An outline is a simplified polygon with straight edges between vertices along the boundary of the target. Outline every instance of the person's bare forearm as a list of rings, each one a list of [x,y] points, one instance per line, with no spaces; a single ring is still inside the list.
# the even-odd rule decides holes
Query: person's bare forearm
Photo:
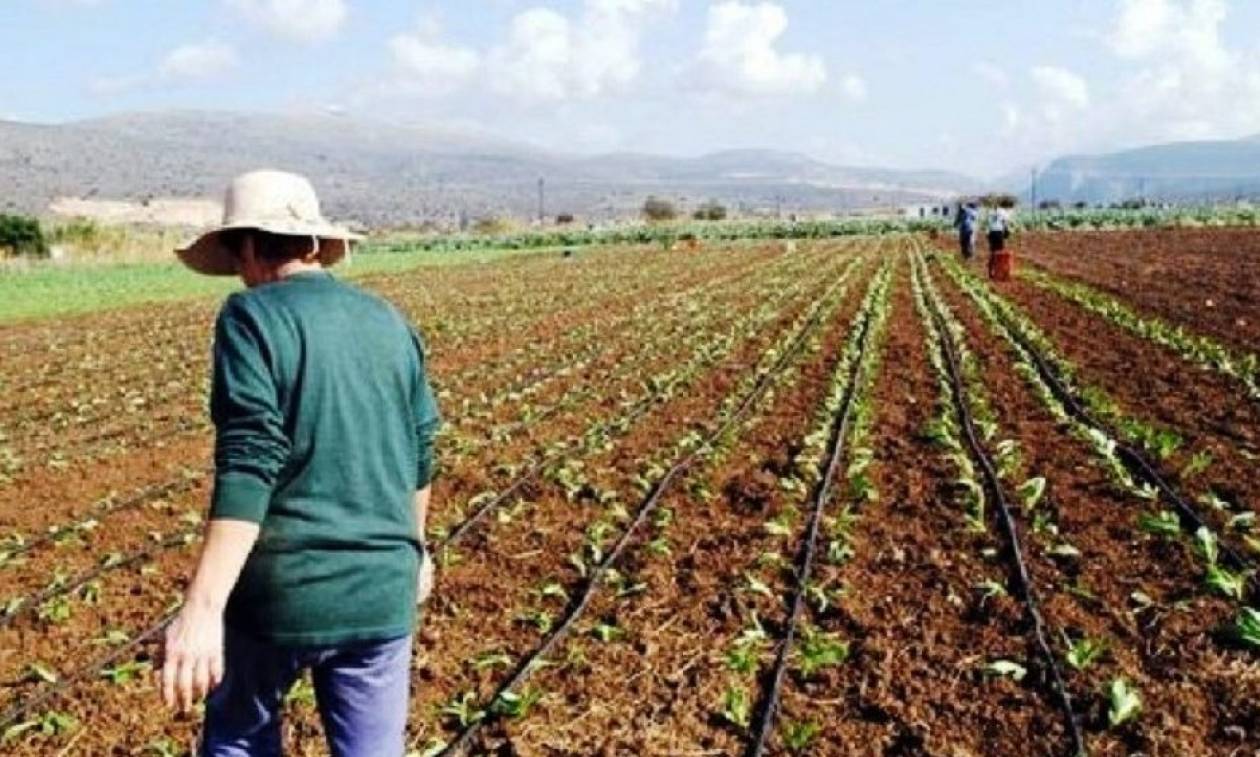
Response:
[[[431,496],[431,486],[427,486],[415,492],[414,503],[417,533],[417,537],[423,544],[425,540],[427,518],[427,514]]]
[[[210,521],[194,577],[185,594],[185,602],[166,630],[164,639],[163,664],[160,673],[162,695],[168,705],[186,711],[222,681],[224,668],[223,617],[228,598],[259,535],[260,525],[249,521],[218,519]]]
[[[200,609],[221,613],[261,530],[259,525],[251,522],[238,520],[211,520],[207,528],[205,542],[193,580],[185,594],[185,604]]]

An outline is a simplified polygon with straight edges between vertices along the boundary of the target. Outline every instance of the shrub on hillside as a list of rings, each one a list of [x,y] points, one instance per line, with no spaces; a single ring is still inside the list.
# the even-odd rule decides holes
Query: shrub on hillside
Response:
[[[37,257],[48,257],[49,248],[38,220],[24,216],[0,214],[0,249],[8,250],[17,255]]]
[[[728,215],[727,207],[714,200],[703,204],[694,212],[693,216],[695,220],[708,221],[718,221],[725,220]]]
[[[646,220],[654,222],[661,222],[675,220],[678,215],[677,209],[673,202],[666,199],[650,196],[644,203],[642,211],[643,216]]]

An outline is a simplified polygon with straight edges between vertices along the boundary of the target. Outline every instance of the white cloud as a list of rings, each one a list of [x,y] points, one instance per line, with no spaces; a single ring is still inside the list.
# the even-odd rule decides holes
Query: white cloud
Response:
[[[345,0],[223,0],[227,5],[251,23],[262,28],[279,37],[303,43],[315,43],[331,38],[339,31],[346,21],[348,11]]]
[[[1062,104],[1077,109],[1087,108],[1090,101],[1088,85],[1082,77],[1064,68],[1052,66],[1036,66],[1031,71],[1032,78],[1039,91],[1046,100],[1048,107],[1057,107]]]
[[[231,45],[213,40],[203,42],[184,45],[171,51],[163,58],[158,67],[158,78],[168,81],[212,78],[229,72],[239,66],[239,59],[235,50]]]
[[[585,100],[625,91],[640,77],[643,64],[640,51],[641,36],[650,20],[677,10],[677,0],[584,0],[580,14],[572,16],[544,7],[532,7],[513,16],[504,40],[485,51],[443,41],[440,26],[433,17],[422,17],[417,31],[394,36],[388,44],[396,65],[396,76],[376,89],[380,91],[422,95],[446,95],[474,87],[527,104]]]
[[[864,102],[868,96],[868,87],[865,81],[860,75],[850,73],[844,76],[841,82],[841,91],[846,98],[853,102]]]
[[[1151,140],[1233,137],[1260,130],[1260,59],[1255,50],[1232,50],[1220,36],[1230,8],[1224,0],[1123,0],[1107,40],[1111,49],[1120,60],[1138,67],[1127,76],[1122,94],[1114,105],[1122,111],[1114,115],[1135,123]]]
[[[183,45],[166,53],[151,72],[114,76],[99,77],[90,82],[88,88],[91,93],[100,96],[115,95],[138,90],[177,86],[185,83],[216,78],[229,73],[238,68],[240,62],[235,48],[228,44],[212,39]]]
[[[767,96],[814,93],[824,85],[827,79],[826,67],[821,56],[798,53],[784,53],[776,49],[776,44],[788,28],[788,18],[783,6],[770,2],[751,3],[730,0],[710,5],[704,43],[697,59],[697,74],[704,87],[712,90],[738,96]]]
[[[433,96],[449,94],[465,86],[475,78],[481,69],[482,61],[481,55],[474,49],[439,42],[440,26],[433,19],[422,19],[417,31],[392,37],[388,44],[401,75],[417,94]]]
[[[998,107],[996,134],[1006,141],[1009,154],[1040,159],[1068,151],[1103,151],[1177,140],[1234,138],[1260,132],[1260,49],[1229,46],[1222,34],[1232,5],[1224,0],[1119,0],[1114,16],[1101,35],[1104,51],[1110,53],[1119,69],[1113,83],[1100,93],[1073,72],[1050,65],[1031,70],[1032,86]]]
[[[1132,59],[1167,59],[1205,71],[1221,71],[1229,67],[1232,58],[1223,46],[1219,31],[1228,9],[1224,0],[1189,0],[1183,3],[1172,0],[1123,0],[1116,24],[1108,38],[1112,48],[1120,57]]]
[[[524,11],[513,18],[506,41],[490,50],[486,57],[487,83],[493,91],[525,101],[554,101],[568,99],[586,99],[624,90],[639,77],[642,67],[640,39],[647,21],[660,14],[671,13],[677,9],[677,0],[586,0],[580,18],[575,20],[550,9],[539,7]]]

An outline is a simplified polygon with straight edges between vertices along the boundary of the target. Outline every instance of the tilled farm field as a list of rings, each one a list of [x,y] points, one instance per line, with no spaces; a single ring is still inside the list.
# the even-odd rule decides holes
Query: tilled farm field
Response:
[[[429,536],[440,573],[416,646],[409,742],[418,754],[1074,754],[1231,755],[1260,753],[1260,606],[1253,569],[1260,556],[1260,367],[1256,358],[1260,245],[1254,233],[1214,231],[1033,235],[1016,243],[1032,265],[1017,281],[994,286],[925,238],[894,236],[801,244],[748,244],[691,251],[605,250],[418,271],[364,282],[399,305],[425,331],[445,419]],[[204,409],[214,302],[199,301],[0,329],[0,748],[14,754],[188,754],[198,721],[163,713],[151,678],[155,641],[191,570],[208,493],[211,435]],[[301,682],[286,700],[288,753],[323,754],[311,686]]]

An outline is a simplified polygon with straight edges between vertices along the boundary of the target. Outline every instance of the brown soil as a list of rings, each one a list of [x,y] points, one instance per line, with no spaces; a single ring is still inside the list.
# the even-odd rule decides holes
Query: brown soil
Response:
[[[1156,315],[1239,348],[1254,351],[1260,342],[1260,232],[1250,229],[1188,229],[1121,232],[1094,232],[1022,235],[1017,241],[1017,253],[1053,272],[1090,284],[1134,304],[1141,311]]]
[[[627,512],[642,500],[635,476],[676,456],[675,444],[689,433],[706,433],[721,403],[853,257],[877,244],[861,241],[808,245],[786,255],[782,245],[741,246],[681,256],[650,250],[597,252],[576,262],[537,256],[367,280],[426,326],[451,426],[470,447],[445,454],[432,525],[458,524],[478,493],[502,490],[540,450],[564,440],[575,445],[596,420],[623,417],[647,377],[678,368],[741,321],[728,351],[610,437],[608,447],[569,453],[589,485],[571,500],[551,475],[531,479],[517,499],[479,525],[450,554],[419,635],[410,737],[417,748],[458,730],[438,709],[466,691],[483,700],[506,675],[503,666],[472,664],[483,652],[527,656],[544,635],[521,615],[542,610],[559,619],[566,603],[539,590],[551,582],[573,595],[582,579],[567,557],[582,546],[588,527],[608,522],[607,545],[625,528],[616,507],[595,502],[594,492],[613,492]],[[953,466],[918,433],[936,413],[937,387],[900,259],[882,368],[874,385],[873,474],[880,498],[858,509],[850,561],[816,568],[820,584],[846,588],[837,608],[807,616],[810,623],[851,642],[850,660],[809,680],[789,675],[780,722],[818,722],[810,754],[1054,754],[1065,747],[1063,720],[1043,679],[1019,604],[1007,596],[982,601],[975,584],[1008,577],[999,531],[969,532],[956,497]],[[604,586],[570,638],[531,682],[546,694],[528,718],[487,728],[485,747],[518,754],[732,754],[744,749],[747,734],[719,718],[722,694],[735,681],[757,698],[758,674],[732,674],[725,655],[755,611],[769,634],[779,636],[793,575],[761,562],[766,555],[794,556],[805,521],[803,498],[780,487],[816,409],[853,313],[874,269],[869,263],[854,273],[848,294],[802,361],[762,403],[719,457],[676,484],[662,503],[674,520],[646,527],[620,564],[628,595]],[[1237,607],[1206,593],[1188,540],[1167,542],[1143,535],[1135,524],[1147,503],[1116,491],[1093,462],[1092,450],[1056,425],[965,296],[933,267],[937,286],[964,323],[1005,438],[1019,440],[1025,464],[1010,484],[1041,474],[1051,482],[1044,508],[1061,529],[1055,540],[1018,515],[1046,618],[1056,631],[1108,639],[1109,653],[1085,672],[1066,671],[1094,754],[1245,754],[1260,751],[1260,661],[1214,633]],[[100,498],[202,471],[210,458],[205,429],[165,437],[164,407],[201,417],[200,379],[213,303],[198,302],[119,311],[61,323],[0,328],[0,425],[31,459],[0,486],[0,535],[30,538],[93,513]],[[1128,414],[1177,430],[1188,443],[1168,464],[1175,484],[1256,501],[1258,478],[1245,453],[1259,443],[1260,416],[1223,383],[1057,298],[1019,281],[1003,290],[1040,323],[1088,383],[1108,390]],[[110,649],[110,632],[133,634],[151,626],[182,591],[196,547],[186,544],[103,574],[61,623],[26,610],[0,628],[0,710],[48,688],[31,674],[35,663],[68,677]],[[26,734],[3,747],[15,754],[140,754],[161,744],[191,745],[198,723],[161,713],[149,678],[116,685],[90,671],[39,710],[69,713],[80,726],[63,735]],[[152,551],[153,531],[169,536],[205,505],[203,477],[172,493],[99,518],[99,526],[0,566],[0,603],[94,569],[107,555]],[[1208,251],[1229,243],[1251,251],[1253,236],[1207,231],[1159,235],[1062,235],[1044,244],[1098,247],[1097,276],[1126,248],[1136,261],[1198,267],[1222,306],[1190,326],[1219,336],[1221,308],[1245,308],[1244,292],[1229,289],[1228,267]],[[1146,710],[1134,725],[1108,730],[1103,686],[1121,674],[1140,690]],[[320,754],[318,718],[308,705],[291,704],[285,738],[291,754]],[[153,364],[163,354],[186,365],[188,381],[164,404]],[[72,399],[99,396],[107,402],[63,417],[54,434],[29,420]],[[1151,272],[1151,293],[1127,291],[1148,312],[1182,319]],[[996,659],[1020,660],[1031,669],[1023,683],[984,675],[981,666]],[[1175,475],[1188,453],[1208,449],[1216,460],[1204,475],[1185,482]],[[128,388],[151,403],[127,419],[107,411],[125,397]],[[527,417],[526,407],[559,409],[487,444],[488,435]],[[764,524],[796,507],[791,537],[774,537]],[[605,644],[592,633],[596,622],[614,623],[624,636]],[[1033,256],[1052,268],[1062,257],[1038,251],[1041,237],[1028,237]],[[1064,540],[1082,555],[1066,562],[1047,550]],[[756,661],[764,675],[774,656],[768,645]],[[769,596],[749,590],[748,574],[765,583]],[[1149,594],[1153,607],[1137,608],[1132,592]],[[648,547],[657,537],[669,539],[668,555]],[[152,643],[127,659],[151,660]],[[171,338],[148,341],[155,328]]]
[[[1134,750],[1164,754],[1225,754],[1228,740],[1218,716],[1219,683],[1208,671],[1214,646],[1213,630],[1234,616],[1230,603],[1209,595],[1201,583],[1202,572],[1186,541],[1172,543],[1146,536],[1137,528],[1137,517],[1147,509],[1144,501],[1117,491],[1092,459],[1092,449],[1059,427],[1014,369],[1009,354],[962,293],[934,267],[938,288],[965,326],[1000,426],[999,437],[1018,440],[1028,476],[1042,475],[1049,481],[1047,503],[1061,534],[1057,537],[1037,533],[1022,516],[1019,530],[1050,628],[1072,636],[1109,640],[1110,659],[1079,674],[1067,669],[1068,685],[1083,714],[1088,744],[1096,754],[1124,754]],[[1104,685],[1114,676],[1123,676],[1137,686],[1150,712],[1159,714],[1120,731],[1107,730]],[[1048,549],[1063,541],[1081,551],[1079,559],[1052,558]],[[1133,591],[1142,591],[1156,602],[1154,611],[1134,613]],[[1008,482],[1008,491],[1022,479]]]

